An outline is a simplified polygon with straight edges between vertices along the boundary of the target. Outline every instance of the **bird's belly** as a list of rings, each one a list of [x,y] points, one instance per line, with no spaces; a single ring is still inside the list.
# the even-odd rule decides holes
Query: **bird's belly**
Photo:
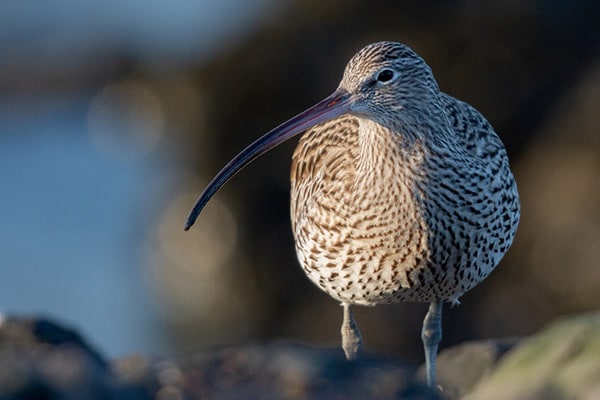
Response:
[[[304,231],[301,224],[296,230],[296,252],[301,265],[310,280],[331,296],[339,301],[353,304],[370,305],[407,301],[430,302],[436,300],[457,301],[459,297],[482,280],[491,272],[497,261],[488,259],[475,262],[467,255],[468,250],[459,246],[449,246],[443,254],[437,251],[436,241],[431,235],[426,226],[415,221],[404,224],[401,231],[383,231],[381,235],[370,235],[359,229],[332,229],[328,226],[312,227]]]
[[[296,222],[295,237],[297,255],[305,273],[314,283],[338,301],[366,305],[404,301],[430,301],[437,297],[438,290],[431,288],[440,284],[430,272],[429,266],[430,262],[429,237],[427,227],[416,210],[373,206],[362,212],[355,209],[345,213],[343,205],[328,210],[317,207]]]
[[[414,272],[424,268],[412,254],[406,254],[404,258],[398,255],[383,251],[377,252],[369,251],[369,245],[355,242],[350,251],[350,246],[338,252],[323,252],[318,250],[320,246],[316,246],[309,250],[297,247],[297,253],[304,270],[307,275],[314,283],[331,296],[340,301],[354,304],[371,305],[409,300],[426,301],[415,289],[415,281]]]
[[[297,256],[304,271],[313,282],[331,296],[341,302],[366,305],[407,301],[430,302],[436,300],[456,301],[463,294],[488,276],[502,256],[506,248],[499,248],[494,241],[495,235],[485,230],[478,230],[449,219],[442,223],[431,217],[409,196],[401,196],[400,200],[393,203],[401,206],[379,203],[375,195],[364,202],[338,202],[334,207],[318,201],[305,209],[296,220],[294,231]]]

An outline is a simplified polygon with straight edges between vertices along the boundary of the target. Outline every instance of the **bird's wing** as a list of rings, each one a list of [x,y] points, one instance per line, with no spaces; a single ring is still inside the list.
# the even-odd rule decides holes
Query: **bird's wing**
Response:
[[[443,103],[452,128],[454,132],[465,149],[470,152],[478,158],[488,162],[495,160],[502,160],[506,159],[506,153],[503,144],[492,127],[482,114],[470,105],[444,93],[441,93],[441,98]]]

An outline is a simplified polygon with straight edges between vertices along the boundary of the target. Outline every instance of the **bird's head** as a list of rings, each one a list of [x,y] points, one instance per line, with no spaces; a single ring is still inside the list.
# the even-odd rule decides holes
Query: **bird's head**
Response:
[[[362,48],[348,63],[337,91],[348,93],[349,98],[348,103],[349,113],[374,120],[381,123],[387,122],[391,119],[402,119],[417,110],[427,109],[426,105],[434,100],[439,90],[431,70],[424,60],[406,45],[394,42],[378,42]]]

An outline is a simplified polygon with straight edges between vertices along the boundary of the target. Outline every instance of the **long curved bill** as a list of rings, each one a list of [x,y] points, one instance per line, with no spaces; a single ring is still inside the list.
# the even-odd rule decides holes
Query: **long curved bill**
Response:
[[[187,231],[195,222],[198,216],[206,204],[219,189],[231,178],[244,167],[257,158],[278,145],[314,126],[330,120],[349,112],[351,95],[346,91],[338,89],[331,95],[299,114],[270,131],[248,146],[230,161],[213,179],[204,190],[197,200],[186,221],[184,229]]]

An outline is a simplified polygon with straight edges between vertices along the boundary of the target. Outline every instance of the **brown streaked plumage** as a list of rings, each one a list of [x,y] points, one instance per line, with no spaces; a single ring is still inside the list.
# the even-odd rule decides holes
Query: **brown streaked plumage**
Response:
[[[511,244],[517,229],[520,208],[517,189],[503,144],[483,116],[472,107],[440,91],[430,69],[422,59],[407,46],[392,42],[380,42],[364,47],[348,63],[338,89],[329,97],[266,134],[235,157],[213,180],[199,198],[186,223],[186,231],[191,226],[206,203],[223,184],[250,161],[289,138],[305,131],[293,156],[291,175],[291,215],[298,259],[307,276],[318,286],[343,305],[342,345],[348,359],[357,357],[362,340],[351,312],[351,305],[372,305],[405,301],[430,302],[430,307],[423,324],[422,337],[425,349],[428,385],[435,386],[435,362],[438,344],[441,339],[441,311],[444,300],[457,303],[460,296],[483,280],[495,267]]]

